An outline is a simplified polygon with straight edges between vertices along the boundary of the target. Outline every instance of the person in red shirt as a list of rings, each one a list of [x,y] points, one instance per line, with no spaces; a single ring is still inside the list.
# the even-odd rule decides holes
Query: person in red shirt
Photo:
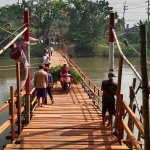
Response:
[[[20,62],[20,79],[21,81],[20,86],[21,91],[26,82],[28,75],[28,69],[29,65],[26,57],[24,53],[24,49],[29,45],[29,42],[24,42],[18,45],[14,42],[10,45],[11,50],[10,55],[9,53],[11,59],[13,59],[17,62]],[[10,42],[11,44],[11,41]]]
[[[66,66],[68,65],[66,64],[67,63],[63,64],[63,66],[60,70],[60,75],[61,77],[60,80],[62,88],[64,84],[64,79],[63,75],[65,74],[69,74],[70,72],[70,68]],[[73,80],[71,77],[71,84]]]

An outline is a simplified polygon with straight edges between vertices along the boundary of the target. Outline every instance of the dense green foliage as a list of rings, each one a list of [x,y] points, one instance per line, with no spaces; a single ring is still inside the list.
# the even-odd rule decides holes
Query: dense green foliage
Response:
[[[53,79],[53,82],[55,82],[59,81],[61,76],[60,75],[60,70],[62,66],[60,65],[56,65],[58,66],[53,67],[52,66],[48,72],[52,75]]]
[[[96,46],[103,37],[105,30],[105,26],[107,25],[108,21],[107,17],[112,10],[114,8],[110,7],[109,8],[109,3],[104,0],[102,1],[97,1],[95,2],[87,0],[75,0],[73,1],[69,1],[69,5],[70,7],[68,9],[70,18],[71,18],[69,27],[68,28],[67,37],[70,41],[76,45],[76,50],[80,50],[85,51],[88,53],[93,51],[94,50]]]
[[[48,35],[52,34],[51,33],[51,27],[55,26],[57,28],[55,32],[59,36],[62,41],[69,41],[68,43],[75,44],[75,53],[80,56],[91,56],[95,55],[102,56],[108,56],[109,54],[108,40],[109,26],[109,15],[113,10],[113,8],[109,6],[109,2],[106,0],[99,0],[95,1],[87,0],[66,0],[68,1],[60,0],[53,0],[55,1],[48,0],[44,1],[30,0],[27,1],[23,0],[21,4],[15,4],[8,6],[0,7],[0,27],[4,28],[8,31],[0,30],[0,37],[1,41],[7,37],[23,25],[23,18],[24,10],[28,9],[30,13],[30,29],[31,37],[38,38],[43,37],[44,44],[49,45]],[[123,51],[125,55],[130,56],[137,56],[137,55],[133,48],[140,52],[140,47],[139,25],[143,24],[147,24],[148,37],[148,41],[150,41],[150,22],[148,21],[140,22],[135,25],[136,28],[133,30],[126,30],[124,27],[124,22],[123,18],[118,18],[117,12],[115,14],[116,22],[115,26],[115,30],[120,44]],[[35,45],[31,45],[31,56],[41,57],[43,54],[43,50],[45,46],[42,44]],[[4,47],[8,42],[9,40],[14,38],[17,33],[11,35],[8,39],[0,44],[0,47]],[[119,56],[119,52],[115,44],[115,56]],[[21,37],[16,41],[18,42],[22,41],[23,37]],[[123,44],[125,40],[130,44],[127,45]],[[150,42],[148,42],[148,52],[150,48]],[[10,27],[6,27],[6,24],[10,24]],[[17,32],[21,31],[22,27],[21,29]]]
[[[75,84],[77,84],[82,81],[81,75],[72,67],[71,68],[70,73],[72,76],[74,85]]]
[[[49,68],[51,69],[47,72],[51,73],[52,77],[53,77],[53,81],[55,82],[59,81],[61,77],[60,74],[60,69],[63,67],[60,65],[57,66]],[[71,68],[70,73],[72,76],[74,85],[75,84],[77,84],[82,81],[82,79],[79,73],[72,67]]]

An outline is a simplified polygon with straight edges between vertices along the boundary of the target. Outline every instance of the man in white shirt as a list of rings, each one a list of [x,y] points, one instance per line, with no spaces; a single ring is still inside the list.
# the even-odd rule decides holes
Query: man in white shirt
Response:
[[[45,55],[43,57],[43,63],[41,64],[46,65],[44,66],[49,68],[50,62],[50,58],[46,52]]]
[[[53,53],[54,49],[51,45],[50,49],[51,55],[52,57],[52,51]]]

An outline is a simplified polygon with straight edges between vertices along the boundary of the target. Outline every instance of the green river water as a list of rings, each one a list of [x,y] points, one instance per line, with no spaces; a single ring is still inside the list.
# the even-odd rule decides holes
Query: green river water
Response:
[[[92,57],[88,57],[90,58],[72,58],[72,59],[81,69],[85,75],[89,78],[100,88],[101,84],[102,80],[107,79],[108,69],[108,58]],[[7,98],[9,98],[9,89],[12,84],[15,88],[16,86],[16,81],[15,74],[16,76],[15,69],[15,64],[13,60],[7,59],[0,59],[0,106],[4,103]],[[129,88],[132,84],[133,78],[135,78],[136,77],[133,72],[126,63],[123,64],[122,81],[121,92],[124,96],[124,99],[128,104],[129,100]],[[31,59],[31,78],[33,78],[34,74],[38,67],[41,62],[41,58],[35,58]],[[138,58],[129,58],[130,63],[131,62],[138,72],[140,72],[140,59]],[[0,150],[1,150],[3,144],[10,141],[5,141],[5,135],[8,135],[9,128],[5,132],[0,135]],[[8,116],[8,112],[4,111],[0,116],[0,125],[6,120]],[[114,71],[116,75],[118,75],[118,59],[117,57],[114,61]],[[140,89],[137,95],[137,100],[140,106],[142,103],[141,92]],[[137,79],[137,86],[139,85],[139,81]],[[117,81],[117,77],[115,79],[116,83]]]

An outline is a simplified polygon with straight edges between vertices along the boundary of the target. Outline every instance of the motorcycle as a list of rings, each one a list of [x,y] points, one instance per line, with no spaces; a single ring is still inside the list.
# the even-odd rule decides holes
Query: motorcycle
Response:
[[[63,79],[63,87],[62,87],[65,91],[67,95],[70,90],[70,85],[72,81],[72,77],[71,79],[72,75],[67,73],[62,75]]]

